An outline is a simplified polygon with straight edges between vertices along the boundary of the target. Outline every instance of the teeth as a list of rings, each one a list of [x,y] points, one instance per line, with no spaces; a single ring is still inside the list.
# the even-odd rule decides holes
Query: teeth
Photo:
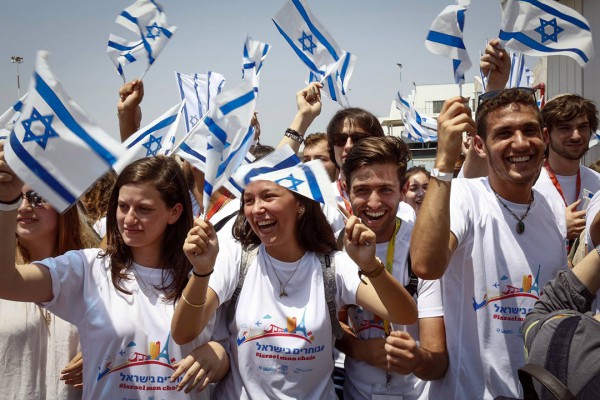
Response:
[[[264,221],[259,221],[258,220],[257,225],[263,227],[261,226],[266,226],[271,224],[275,222],[274,221],[268,220],[262,220]]]
[[[511,162],[515,162],[515,163],[528,161],[530,158],[530,156],[522,156],[520,157],[511,157],[510,160]]]
[[[371,218],[376,218],[381,217],[385,212],[383,211],[379,211],[381,212],[365,212],[366,215]]]

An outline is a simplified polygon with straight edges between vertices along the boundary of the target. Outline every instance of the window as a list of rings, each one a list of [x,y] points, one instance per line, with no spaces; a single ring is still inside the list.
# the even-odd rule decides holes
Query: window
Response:
[[[444,100],[439,100],[435,101],[432,101],[432,113],[434,114],[438,114],[441,112],[444,102]]]

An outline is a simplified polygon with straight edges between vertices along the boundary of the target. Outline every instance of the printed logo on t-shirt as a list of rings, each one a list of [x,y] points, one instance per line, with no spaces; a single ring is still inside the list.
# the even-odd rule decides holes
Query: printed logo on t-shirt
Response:
[[[521,282],[516,284],[510,281],[506,275],[503,275],[500,280],[496,282],[490,287],[484,289],[485,293],[479,302],[473,296],[473,307],[476,312],[492,304],[493,308],[493,319],[504,321],[515,321],[522,322],[525,316],[530,310],[530,308],[510,306],[506,306],[501,303],[508,298],[528,298],[534,301],[538,300],[542,292],[539,287],[539,283],[540,265],[539,267],[534,280],[532,275],[522,275]]]
[[[171,365],[177,360],[169,355],[170,332],[165,341],[151,341],[146,348],[143,344],[139,346],[135,341],[130,342],[118,352],[106,358],[103,366],[99,367],[99,372],[97,377],[97,381],[101,381],[114,373],[118,373],[119,389],[128,389],[140,391],[154,391],[175,390],[177,384],[183,377],[174,382],[170,382],[170,378],[175,368]]]

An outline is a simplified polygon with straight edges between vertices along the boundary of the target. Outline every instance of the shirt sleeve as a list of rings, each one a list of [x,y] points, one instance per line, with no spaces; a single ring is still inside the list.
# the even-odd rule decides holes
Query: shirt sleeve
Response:
[[[469,228],[469,222],[472,218],[472,213],[471,194],[467,186],[469,184],[467,179],[454,179],[452,182],[450,198],[450,231],[456,238],[459,245],[465,236]]]
[[[209,286],[215,293],[219,300],[219,305],[222,305],[232,297],[238,282],[242,250],[242,245],[237,241],[231,240],[229,241],[220,241],[219,246],[219,252],[215,261],[214,272],[210,277]],[[253,265],[256,261],[255,259],[250,261]]]
[[[593,243],[589,234],[591,225],[596,215],[600,210],[600,191],[598,191],[593,197],[590,202],[587,209],[586,218],[586,236],[587,248],[588,252],[595,248],[598,245],[600,245],[600,243]]]
[[[443,316],[444,315],[442,301],[441,286],[439,280],[425,280],[419,279],[417,290],[418,295],[417,297],[418,319]]]
[[[337,291],[336,300],[336,305],[339,311],[345,304],[357,304],[356,297],[357,292],[360,281],[358,277],[358,267],[350,257],[345,252],[336,252],[334,256],[336,280],[336,287]]]

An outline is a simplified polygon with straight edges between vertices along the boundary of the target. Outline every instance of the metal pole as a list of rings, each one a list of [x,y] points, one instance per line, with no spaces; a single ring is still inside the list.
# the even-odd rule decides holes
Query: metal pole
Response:
[[[19,100],[21,98],[20,91],[20,83],[19,64],[21,64],[23,61],[23,57],[19,56],[11,56],[11,63],[12,63],[16,64],[17,72],[17,86],[18,96]]]
[[[400,76],[400,89],[399,89],[401,96],[402,94],[402,64],[400,63],[395,64],[399,67],[400,71],[399,78]]]

